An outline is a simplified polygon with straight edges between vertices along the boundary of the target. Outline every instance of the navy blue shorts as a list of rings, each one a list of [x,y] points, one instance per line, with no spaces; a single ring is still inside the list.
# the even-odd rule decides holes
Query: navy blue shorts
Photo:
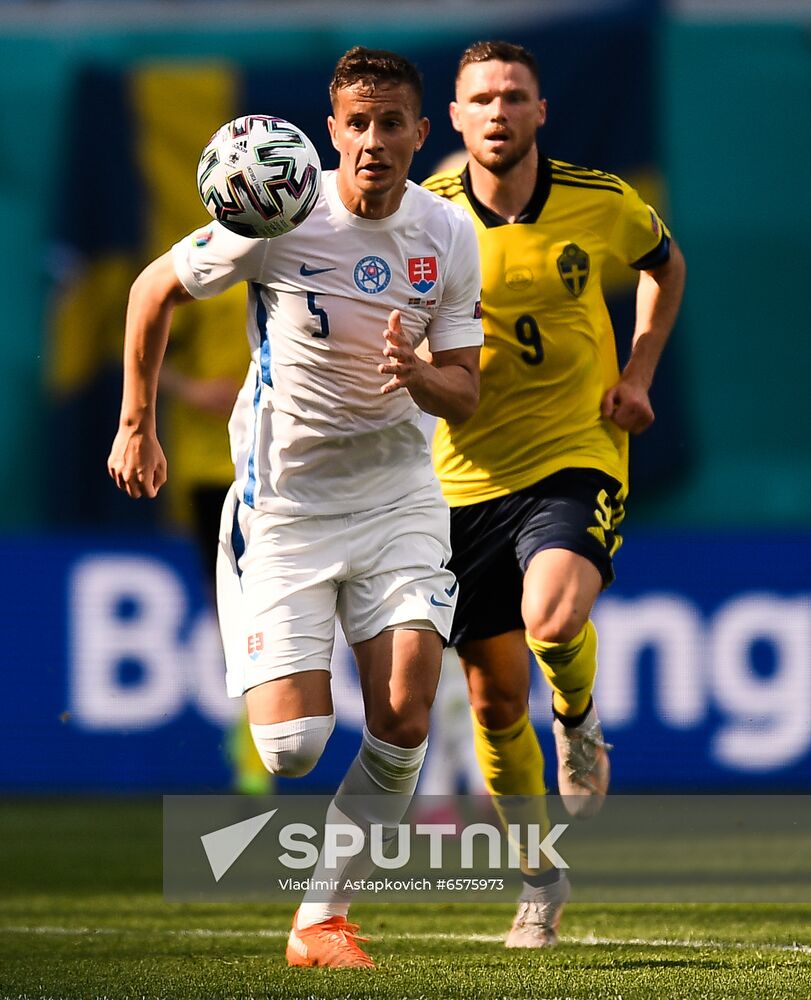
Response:
[[[562,470],[518,492],[476,504],[451,509],[451,546],[453,555],[449,567],[459,580],[459,594],[450,641],[451,646],[470,640],[488,638],[524,627],[521,612],[523,575],[532,556],[539,551],[552,548],[570,550],[590,560],[601,574],[605,587],[614,580],[612,558],[622,541],[616,529],[624,516],[624,490],[618,481],[598,470],[572,468]]]

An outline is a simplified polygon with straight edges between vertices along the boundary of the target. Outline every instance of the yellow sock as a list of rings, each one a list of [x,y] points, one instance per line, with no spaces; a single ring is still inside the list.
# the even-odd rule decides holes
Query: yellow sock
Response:
[[[558,714],[575,717],[586,711],[590,700],[597,669],[597,633],[592,621],[588,620],[581,632],[567,643],[556,643],[537,641],[527,631],[526,641],[553,690],[553,705]]]
[[[477,759],[488,791],[493,798],[495,808],[505,829],[510,824],[518,824],[523,831],[531,823],[540,825],[541,837],[545,837],[551,827],[547,814],[545,797],[546,791],[543,775],[544,760],[538,739],[527,712],[515,723],[503,730],[490,730],[481,725],[473,713],[474,746]],[[521,841],[517,846],[521,857],[521,867],[525,874],[536,873],[527,863],[526,845]],[[548,870],[552,864],[542,855],[540,871]]]

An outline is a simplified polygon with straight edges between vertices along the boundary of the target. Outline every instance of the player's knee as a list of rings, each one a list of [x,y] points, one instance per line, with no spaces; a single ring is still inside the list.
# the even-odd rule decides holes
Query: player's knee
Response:
[[[529,695],[530,677],[524,651],[516,669],[491,669],[485,666],[468,663],[467,671],[468,696],[471,709],[478,725],[486,729],[495,730],[503,729],[512,725],[526,712]]]
[[[368,709],[366,723],[369,730],[386,743],[401,747],[417,747],[427,738],[430,725],[430,713],[434,698],[434,691],[418,693],[414,692],[402,699],[394,698],[385,703],[382,699]]]
[[[577,635],[579,630],[574,626],[569,626],[565,623],[555,624],[556,623],[530,624],[527,630],[532,639],[539,643],[562,644],[569,642]]]
[[[422,744],[428,736],[429,726],[429,716],[427,711],[423,713],[415,713],[416,717],[411,718],[390,712],[371,713],[367,721],[367,725],[370,731],[374,732],[377,738],[391,745],[407,748],[413,748]]]
[[[479,726],[489,730],[499,730],[508,728],[516,723],[527,710],[527,701],[519,693],[494,692],[489,696],[483,696],[470,704]]]
[[[253,740],[259,756],[267,770],[272,774],[287,777],[300,777],[310,772],[319,760],[334,727],[335,719],[333,715],[306,717],[279,723],[250,725]]]
[[[587,620],[590,609],[586,608],[581,609],[567,603],[554,608],[529,610],[525,608],[525,621],[526,629],[532,639],[537,642],[548,643],[567,643],[574,639],[582,630]]]

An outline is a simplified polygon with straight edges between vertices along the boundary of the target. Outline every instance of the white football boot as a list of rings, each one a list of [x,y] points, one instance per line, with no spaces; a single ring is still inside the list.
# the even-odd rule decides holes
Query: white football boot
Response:
[[[558,930],[563,909],[570,896],[571,890],[570,884],[565,874],[561,872],[558,881],[535,892],[536,899],[519,901],[518,910],[511,929],[505,941],[505,948],[553,948],[558,942]]]
[[[575,818],[584,819],[592,817],[601,809],[607,792],[610,779],[610,765],[607,751],[613,748],[604,741],[601,725],[593,704],[583,722],[576,727],[566,727],[557,718],[552,722],[558,760],[558,787],[566,811]]]

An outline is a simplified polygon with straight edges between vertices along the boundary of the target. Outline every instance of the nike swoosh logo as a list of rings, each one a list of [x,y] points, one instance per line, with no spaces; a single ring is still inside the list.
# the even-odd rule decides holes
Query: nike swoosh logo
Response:
[[[306,264],[302,264],[299,272],[301,276],[311,276],[320,274],[335,270],[335,267],[317,268],[309,268]]]
[[[456,580],[452,587],[448,589],[448,588],[443,589],[445,593],[449,598],[453,597],[458,587],[458,580]]]
[[[439,601],[433,593],[430,598],[430,602],[433,606],[438,607],[450,607],[453,605],[443,602]]]

